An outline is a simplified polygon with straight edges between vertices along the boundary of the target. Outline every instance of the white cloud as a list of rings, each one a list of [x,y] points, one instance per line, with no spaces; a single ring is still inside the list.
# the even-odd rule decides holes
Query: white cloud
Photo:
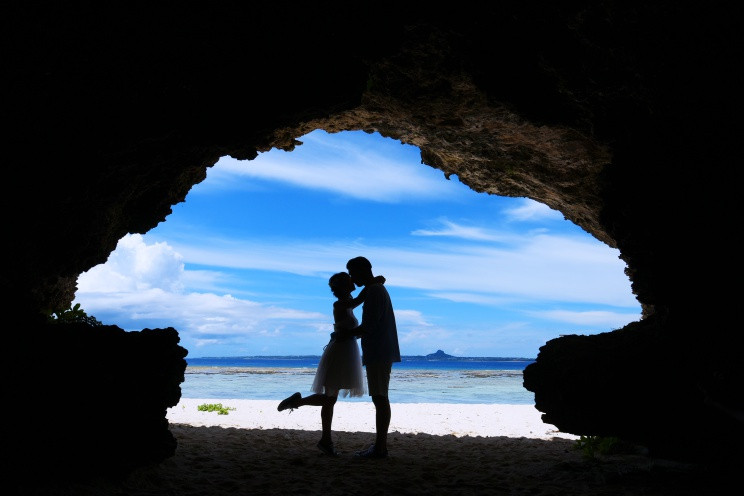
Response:
[[[472,303],[491,306],[502,306],[515,302],[516,298],[500,297],[476,293],[459,292],[432,292],[427,295],[431,297],[459,303]]]
[[[373,262],[375,273],[390,276],[388,284],[423,290],[453,294],[459,292],[485,295],[482,299],[510,297],[593,303],[620,306],[635,306],[637,302],[630,292],[630,284],[624,273],[625,263],[618,258],[619,252],[589,239],[541,235],[512,237],[513,243],[507,247],[477,246],[462,244],[400,246],[396,247],[366,245],[356,242],[274,244],[249,241],[197,238],[190,244],[180,244],[174,247],[188,263],[233,269],[249,269],[284,272],[300,275],[325,277],[338,270],[338,260],[346,260],[364,252]]]
[[[420,311],[405,309],[395,309],[396,323],[399,325],[411,325],[419,327],[432,327],[432,324],[428,322]]]
[[[203,246],[173,247],[165,243],[146,244],[140,235],[129,235],[122,240],[107,262],[81,275],[76,299],[88,313],[109,324],[109,312],[120,327],[133,331],[156,323],[176,327],[189,347],[201,349],[232,342],[255,342],[263,338],[288,339],[301,350],[306,341],[311,354],[329,330],[329,314],[270,305],[235,297],[227,293],[184,291],[185,281],[213,284],[230,282],[229,270],[235,267],[325,277],[337,269],[338,261],[366,252],[374,264],[375,273],[387,276],[387,286],[423,290],[431,297],[501,308],[515,302],[545,301],[632,307],[638,303],[628,295],[629,282],[621,277],[623,264],[607,249],[598,249],[596,243],[546,236],[525,237],[520,245],[511,249],[439,247],[435,250],[378,248],[354,244],[345,246],[311,245],[266,245],[233,241],[223,244],[210,240]],[[454,330],[433,323],[420,311],[414,308],[396,309],[401,342],[408,350],[425,349],[432,344],[463,340],[463,329]],[[641,316],[630,312],[553,310],[524,313],[534,318],[605,330],[620,327]],[[480,340],[493,343],[518,342],[494,331],[475,331],[467,341]],[[210,270],[189,271],[184,269],[184,262],[212,266]],[[472,354],[479,355],[478,350],[462,344],[459,349],[470,349]]]
[[[185,274],[183,257],[164,242],[146,246],[142,236],[134,234],[122,238],[106,264],[96,266],[79,277],[76,301],[85,301],[82,306],[87,313],[99,317],[113,311],[117,312],[122,322],[128,322],[131,326],[122,326],[129,330],[141,329],[143,322],[162,321],[174,326],[189,330],[202,341],[210,334],[229,335],[242,335],[254,333],[263,333],[267,325],[276,325],[297,322],[315,322],[316,328],[327,327],[328,315],[273,306],[236,298],[228,294],[183,292]],[[155,287],[156,283],[163,287]]]
[[[411,232],[413,236],[451,237],[469,240],[486,241],[497,242],[509,239],[507,235],[480,227],[472,226],[466,226],[444,219],[440,219],[440,223],[444,226],[438,229],[418,229]]]
[[[299,187],[333,192],[337,195],[361,199],[395,203],[405,198],[418,197],[436,197],[448,191],[446,183],[421,173],[426,169],[406,167],[389,159],[382,159],[375,161],[374,166],[364,164],[370,159],[363,160],[357,159],[355,165],[349,165],[349,161],[335,162],[328,161],[319,165],[288,157],[272,157],[264,160],[259,164],[246,161],[242,162],[225,157],[218,162],[210,172],[210,176],[224,176],[219,180],[224,184],[230,184],[225,176],[232,176],[244,183],[246,179],[258,179],[283,182]]]
[[[301,145],[290,154],[276,149],[265,153],[260,159],[240,161],[229,157],[223,157],[207,172],[212,190],[219,188],[244,188],[251,183],[250,179],[279,182],[307,189],[329,191],[340,196],[380,202],[394,203],[415,198],[438,198],[445,194],[453,196],[453,189],[443,177],[443,173],[422,165],[399,159],[383,151],[378,152],[371,148],[355,146],[352,141],[336,138],[330,139],[322,133],[312,133],[300,139],[313,142],[313,150],[321,150],[306,155]],[[397,142],[394,146],[405,146]],[[339,139],[345,145],[339,146]]]
[[[627,313],[603,311],[576,311],[554,310],[555,311],[532,312],[532,315],[542,319],[565,322],[582,326],[589,326],[614,329],[622,327],[628,323],[640,319],[641,313]]]
[[[562,213],[556,210],[554,210],[543,204],[528,198],[523,198],[520,206],[513,208],[505,209],[503,213],[513,221],[539,221],[547,219],[556,219],[561,220],[565,218]]]
[[[436,348],[442,343],[446,343],[451,340],[453,333],[449,330],[438,327],[418,327],[414,326],[399,330],[399,343],[402,355],[421,354],[431,353],[423,350],[432,350],[432,347]]]
[[[141,235],[135,234],[125,236],[120,240],[115,251],[111,253],[106,263],[92,268],[78,278],[78,287],[81,292],[123,292],[156,288],[171,291],[178,291],[181,286],[181,278],[184,267],[182,257],[174,252],[172,248],[165,243],[145,244]]]

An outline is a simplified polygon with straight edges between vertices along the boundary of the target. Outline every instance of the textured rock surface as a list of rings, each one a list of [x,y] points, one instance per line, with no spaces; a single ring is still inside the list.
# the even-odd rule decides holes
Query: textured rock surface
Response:
[[[294,149],[300,136],[314,129],[374,131],[419,147],[423,163],[453,175],[479,193],[529,197],[547,204],[620,253],[646,318],[621,332],[594,337],[560,338],[547,344],[525,379],[541,410],[560,429],[576,434],[623,435],[682,456],[708,454],[742,437],[742,424],[704,403],[698,381],[728,407],[741,409],[742,341],[729,316],[737,300],[721,291],[721,277],[738,273],[740,262],[732,239],[740,222],[741,198],[734,179],[739,159],[735,132],[742,79],[734,72],[738,35],[727,3],[696,6],[671,1],[640,5],[612,1],[540,2],[510,1],[417,10],[401,4],[332,2],[320,6],[274,1],[177,8],[115,9],[102,4],[77,11],[61,4],[15,6],[3,15],[6,61],[3,67],[5,165],[2,218],[13,256],[0,277],[3,293],[21,323],[12,331],[21,333],[44,314],[67,307],[74,297],[76,276],[106,259],[124,233],[144,233],[156,226],[224,154],[247,160],[270,148]],[[670,440],[681,425],[695,436],[693,451]],[[731,428],[725,441],[712,426],[721,416]],[[648,362],[648,374],[627,371],[642,359]],[[646,414],[638,414],[636,397],[643,398]],[[601,416],[586,416],[601,401]],[[658,353],[664,357],[663,366],[653,365]],[[608,395],[624,399],[611,405]]]

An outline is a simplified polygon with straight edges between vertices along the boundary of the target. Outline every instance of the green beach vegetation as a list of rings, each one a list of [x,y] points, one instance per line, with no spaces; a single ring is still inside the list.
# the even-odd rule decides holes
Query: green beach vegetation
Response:
[[[575,449],[582,451],[585,457],[590,458],[594,458],[598,455],[627,454],[635,452],[638,449],[630,443],[625,442],[616,437],[609,436],[605,437],[601,436],[586,436],[582,435],[579,439],[575,441]]]
[[[224,406],[220,403],[212,404],[208,404],[204,404],[198,405],[198,411],[205,411],[209,412],[216,411],[220,415],[227,415],[230,410],[235,410],[235,408]]]
[[[78,322],[85,323],[92,326],[102,326],[103,324],[93,316],[89,316],[80,306],[78,302],[75,306],[64,310],[60,312],[53,312],[48,316],[49,322],[60,323],[74,323]]]

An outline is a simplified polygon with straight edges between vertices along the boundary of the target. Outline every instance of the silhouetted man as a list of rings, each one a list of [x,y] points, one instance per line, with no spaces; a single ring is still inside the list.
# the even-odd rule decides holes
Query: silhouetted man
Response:
[[[365,286],[366,296],[363,305],[361,325],[343,333],[361,337],[362,362],[366,369],[368,390],[376,409],[376,441],[369,448],[355,453],[355,458],[387,458],[387,435],[391,417],[391,410],[388,394],[392,363],[401,361],[395,317],[389,293],[384,285],[376,282],[372,272],[372,266],[369,260],[363,257],[356,257],[347,262],[346,268],[355,286]]]

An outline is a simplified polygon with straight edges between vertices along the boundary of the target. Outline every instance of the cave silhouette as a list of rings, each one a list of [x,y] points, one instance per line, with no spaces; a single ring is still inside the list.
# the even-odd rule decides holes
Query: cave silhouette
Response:
[[[732,323],[738,299],[722,282],[734,283],[740,264],[732,232],[739,225],[741,196],[737,191],[739,80],[733,68],[740,36],[727,3],[708,8],[668,1],[639,5],[616,2],[499,2],[480,7],[394,4],[394,17],[384,3],[312,5],[275,1],[200,7],[152,5],[146,11],[99,5],[79,9],[50,3],[15,5],[3,16],[8,56],[4,68],[6,153],[4,219],[13,247],[1,281],[11,315],[6,327],[5,398],[9,405],[29,405],[38,394],[60,406],[65,432],[45,426],[43,413],[31,409],[3,429],[11,474],[24,474],[23,457],[33,457],[50,470],[120,471],[169,458],[177,447],[163,414],[179,397],[186,356],[175,328],[126,333],[114,326],[48,323],[47,316],[70,306],[79,274],[104,261],[125,233],[145,233],[163,220],[222,155],[248,160],[271,148],[292,151],[298,138],[311,130],[375,132],[421,148],[421,160],[479,192],[534,199],[554,209],[608,246],[619,249],[644,317],[616,331],[595,336],[565,336],[549,341],[523,376],[547,422],[576,435],[613,436],[646,445],[653,454],[689,460],[739,457],[744,428],[732,412],[742,411],[742,338]],[[92,402],[102,408],[125,404],[113,418],[74,415],[79,405]],[[124,364],[134,356],[142,365],[135,374]],[[701,387],[724,409],[711,408]],[[630,371],[624,365],[631,356],[636,365]],[[59,382],[76,385],[62,392]]]

